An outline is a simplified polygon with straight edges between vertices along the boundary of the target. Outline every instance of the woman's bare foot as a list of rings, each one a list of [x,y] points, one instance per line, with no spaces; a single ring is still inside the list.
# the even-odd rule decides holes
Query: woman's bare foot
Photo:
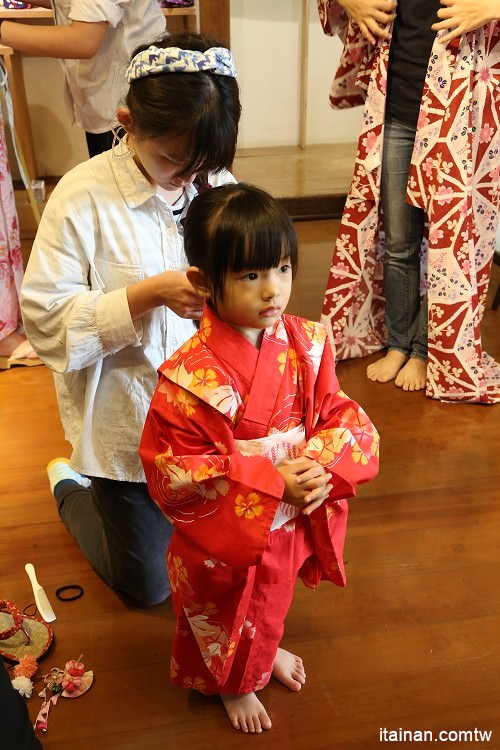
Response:
[[[257,697],[254,692],[241,695],[220,695],[232,726],[236,729],[240,729],[245,733],[261,733],[263,729],[270,729],[272,725],[270,718],[263,705]]]
[[[427,366],[426,361],[416,357],[410,357],[407,363],[402,367],[397,376],[395,381],[395,385],[401,388],[405,391],[414,391],[424,389],[426,384]]]
[[[278,648],[273,667],[272,676],[291,690],[295,691],[299,691],[306,680],[306,676],[303,662],[301,658],[281,648]]]
[[[36,353],[31,348],[27,341],[26,336],[23,335],[16,332],[13,332],[1,340],[0,341],[0,356],[5,356],[9,357],[14,353],[16,349],[22,345],[24,345],[22,348],[27,350],[22,352],[22,357],[31,356],[36,357]]]
[[[43,364],[36,354],[25,336],[17,332],[13,332],[0,341],[0,370],[6,370],[13,366],[35,366]]]
[[[406,363],[408,358],[406,354],[397,350],[389,350],[385,356],[368,366],[366,372],[368,379],[377,382],[388,382],[395,379],[401,369]]]

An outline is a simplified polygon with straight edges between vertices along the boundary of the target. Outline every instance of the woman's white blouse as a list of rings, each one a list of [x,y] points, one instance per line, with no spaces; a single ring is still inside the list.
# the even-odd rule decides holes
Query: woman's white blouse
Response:
[[[194,333],[194,322],[179,317],[167,307],[156,308],[137,321],[131,319],[125,287],[137,281],[166,271],[186,269],[183,241],[170,207],[144,177],[131,158],[117,159],[108,151],[74,168],[57,184],[44,211],[31,253],[20,294],[23,321],[29,340],[38,354],[53,371],[61,418],[67,439],[73,447],[72,466],[82,474],[136,482],[145,480],[137,450],[147,411],[157,380],[157,368]],[[235,181],[229,172],[209,176],[212,186]],[[196,189],[191,185],[187,189],[188,202],[196,195]]]

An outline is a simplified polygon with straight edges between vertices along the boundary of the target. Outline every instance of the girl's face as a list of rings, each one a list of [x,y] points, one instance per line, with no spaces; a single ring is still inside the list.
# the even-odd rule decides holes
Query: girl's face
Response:
[[[254,345],[259,346],[263,329],[273,325],[284,311],[288,303],[292,287],[292,270],[289,257],[283,255],[279,266],[264,270],[247,270],[239,272],[229,272],[224,279],[222,298],[218,298],[215,302],[216,311],[222,320],[237,330]]]
[[[196,174],[187,169],[190,161],[186,139],[182,136],[174,137],[136,138],[133,134],[129,134],[129,144],[135,152],[134,159],[139,168],[151,184],[157,185],[167,191],[177,191],[195,179]]]

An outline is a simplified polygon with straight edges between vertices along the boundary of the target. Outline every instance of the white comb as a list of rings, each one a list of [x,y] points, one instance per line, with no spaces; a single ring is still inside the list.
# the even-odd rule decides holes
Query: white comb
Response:
[[[33,564],[27,562],[25,569],[32,585],[35,600],[37,608],[42,618],[47,622],[51,622],[55,620],[56,616],[45,592],[41,585],[38,582]]]

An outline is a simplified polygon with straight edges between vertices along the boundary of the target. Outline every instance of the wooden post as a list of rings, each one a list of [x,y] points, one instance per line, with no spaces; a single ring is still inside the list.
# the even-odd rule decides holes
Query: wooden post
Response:
[[[230,45],[230,0],[199,0],[199,7],[200,29],[201,33],[213,38],[229,47]]]
[[[21,55],[8,46],[0,45],[0,53],[4,60],[8,74],[14,114],[14,119],[25,161],[27,172],[30,180],[38,178],[37,166],[29,116],[29,112],[25,90]]]
[[[309,0],[302,0],[301,37],[301,47],[300,51],[301,57],[300,80],[299,113],[299,147],[303,149],[307,146],[307,106],[308,84],[308,67],[309,33]]]

